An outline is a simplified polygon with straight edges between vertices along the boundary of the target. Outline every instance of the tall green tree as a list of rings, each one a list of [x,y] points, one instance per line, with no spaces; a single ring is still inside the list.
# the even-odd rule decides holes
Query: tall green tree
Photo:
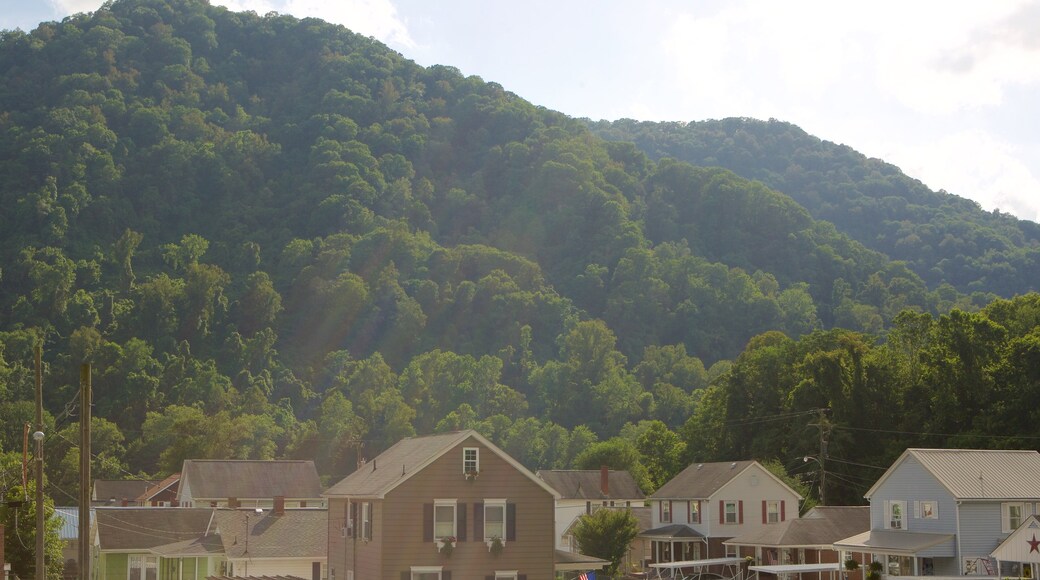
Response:
[[[610,577],[618,573],[620,567],[630,548],[631,543],[639,532],[638,523],[634,515],[628,509],[598,509],[591,513],[581,516],[574,528],[573,534],[577,542],[580,553],[610,561],[605,573]]]

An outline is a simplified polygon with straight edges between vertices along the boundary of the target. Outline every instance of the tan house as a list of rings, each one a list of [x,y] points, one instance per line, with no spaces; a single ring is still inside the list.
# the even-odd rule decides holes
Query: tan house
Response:
[[[560,494],[474,430],[456,432],[404,439],[327,490],[330,580],[462,580],[491,578],[497,580],[552,580],[554,576],[554,503]]]
[[[177,505],[185,507],[218,507],[274,509],[276,498],[282,498],[284,508],[319,508],[325,506],[321,497],[321,483],[313,461],[307,460],[184,460],[177,494]]]

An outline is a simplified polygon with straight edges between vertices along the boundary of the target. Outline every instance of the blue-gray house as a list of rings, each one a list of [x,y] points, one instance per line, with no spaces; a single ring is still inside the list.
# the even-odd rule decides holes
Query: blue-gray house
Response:
[[[870,501],[871,530],[835,543],[835,548],[845,553],[867,553],[883,564],[882,574],[909,576],[998,576],[997,562],[990,554],[1031,515],[1040,513],[1040,454],[1035,451],[936,449],[907,449],[864,496]]]

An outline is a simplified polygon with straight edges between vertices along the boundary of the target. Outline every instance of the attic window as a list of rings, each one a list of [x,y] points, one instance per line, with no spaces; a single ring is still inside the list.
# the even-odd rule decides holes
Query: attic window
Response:
[[[474,474],[479,473],[479,448],[463,448],[463,473],[466,474],[472,473]]]

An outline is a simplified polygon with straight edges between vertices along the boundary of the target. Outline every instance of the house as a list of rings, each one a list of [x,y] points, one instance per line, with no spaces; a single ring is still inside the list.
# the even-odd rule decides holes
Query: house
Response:
[[[238,577],[260,577],[289,576],[314,580],[321,580],[326,577],[328,514],[324,509],[303,509],[287,510],[279,502],[272,511],[258,508],[230,510],[222,509],[216,511],[213,521],[223,547],[223,560],[226,564],[226,575]]]
[[[140,505],[136,499],[157,483],[156,482],[142,479],[124,480],[110,480],[98,479],[93,482],[91,501],[92,506],[129,506]]]
[[[94,560],[91,570],[94,578],[101,580],[202,580],[218,571],[222,557],[219,538],[209,530],[214,509],[206,508],[97,507],[94,511],[95,520],[92,529]]]
[[[757,572],[761,578],[766,575],[777,577],[798,574],[802,580],[825,580],[843,568],[843,559],[833,546],[834,542],[868,530],[870,526],[869,506],[815,506],[802,517],[790,518],[778,525],[760,527],[754,531],[725,541],[724,545],[736,547],[741,554],[752,551],[755,564],[750,567],[750,572]],[[861,578],[862,571],[855,573],[855,578]]]
[[[273,509],[276,497],[284,498],[286,508],[324,507],[321,491],[322,487],[313,460],[184,460],[177,496],[178,505],[186,507],[240,507]]]
[[[498,580],[550,580],[554,578],[555,541],[554,522],[556,491],[474,430],[403,439],[327,490],[324,495],[329,504],[329,578],[340,580],[462,580],[492,578]]]
[[[1029,516],[1040,513],[1040,453],[1032,451],[943,449],[906,449],[864,496],[870,501],[870,530],[836,542],[834,548],[845,551],[869,553],[884,566],[883,573],[891,575],[927,575],[946,576],[1003,574],[991,555]]]
[[[157,507],[173,507],[177,506],[177,498],[180,478],[180,474],[178,473],[170,476],[150,487],[137,498],[135,502],[137,505]]]
[[[280,510],[211,508],[174,508],[131,507],[127,508],[98,508],[95,515],[94,540],[95,552],[94,577],[103,580],[201,580],[213,576],[286,576],[316,580],[324,579],[327,543],[327,513],[320,509]]]
[[[991,553],[1004,577],[1035,578],[1040,571],[1040,539],[1036,536],[1040,535],[1040,518],[1036,515],[1031,515]]]
[[[78,577],[79,549],[79,524],[80,518],[79,507],[54,507],[54,517],[60,522],[61,526],[58,533],[62,543],[62,557],[64,562],[63,577],[67,579],[74,579]],[[90,512],[93,521],[93,508]]]
[[[724,540],[754,532],[764,527],[778,526],[790,518],[797,517],[800,495],[756,461],[737,461],[733,462],[701,463],[690,465],[650,496],[652,527],[639,535],[651,542],[651,561],[655,563],[738,557],[742,555],[735,546],[724,546]]]
[[[646,497],[628,471],[610,470],[605,466],[598,470],[539,470],[536,475],[559,493],[561,497],[556,503],[555,529],[557,530],[556,549],[577,552],[577,548],[571,544],[569,535],[565,533],[581,515],[592,513],[593,506],[604,506],[643,507]]]

